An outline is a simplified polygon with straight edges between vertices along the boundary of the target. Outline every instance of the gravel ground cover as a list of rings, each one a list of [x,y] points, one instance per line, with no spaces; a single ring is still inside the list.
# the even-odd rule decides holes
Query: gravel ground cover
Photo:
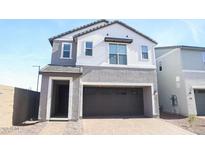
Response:
[[[69,121],[71,122],[67,122],[63,121],[65,122],[45,122],[35,123],[25,124],[21,126],[16,126],[8,128],[0,128],[0,135],[76,135],[81,134],[81,126],[80,122],[75,122]]]
[[[188,121],[188,118],[183,116],[177,115],[168,114],[162,113],[160,117],[162,119],[168,122],[180,127],[184,129],[192,132],[199,135],[205,135],[205,117],[196,117],[196,119],[193,123],[191,127]]]
[[[103,131],[108,131],[107,135],[108,134],[118,134],[117,131],[111,132],[116,129],[123,130],[127,127],[127,131],[131,134],[180,134],[172,130],[174,133],[169,132],[169,129],[172,127],[177,130],[181,130],[170,126],[173,125],[193,133],[201,135],[205,135],[205,117],[197,117],[192,126],[191,127],[186,117],[162,113],[159,120],[155,119],[139,119],[121,120],[113,119],[113,121],[109,122],[110,120],[97,120],[87,119],[79,120],[78,122],[74,121],[64,122],[66,121],[60,122],[55,121],[49,122],[30,122],[26,123],[21,126],[16,126],[8,128],[0,128],[0,135],[71,135],[88,134],[92,134],[99,129],[103,129]],[[165,127],[165,123],[163,121],[170,123],[171,125],[167,125],[166,129],[162,129]],[[162,126],[158,125],[162,123]],[[106,125],[112,125],[109,127]],[[95,134],[100,134],[99,132]],[[114,125],[116,122],[116,126]],[[113,130],[112,127],[110,127],[113,126]]]

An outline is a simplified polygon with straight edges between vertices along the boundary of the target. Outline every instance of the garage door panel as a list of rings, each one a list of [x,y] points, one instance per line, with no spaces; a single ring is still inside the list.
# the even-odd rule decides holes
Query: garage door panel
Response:
[[[205,115],[205,90],[195,90],[195,98],[197,113],[197,115]]]
[[[143,115],[143,92],[142,88],[113,88],[102,88],[86,87],[84,88],[83,99],[83,116],[128,116]]]

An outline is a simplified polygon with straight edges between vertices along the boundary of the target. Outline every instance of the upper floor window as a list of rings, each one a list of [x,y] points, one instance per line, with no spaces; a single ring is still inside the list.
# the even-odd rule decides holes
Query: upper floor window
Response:
[[[62,43],[62,47],[61,58],[66,58],[70,59],[71,57],[72,48],[72,44],[70,43]]]
[[[85,55],[88,56],[92,56],[93,52],[93,42],[85,42]]]
[[[110,64],[117,64],[126,65],[127,63],[127,49],[125,44],[109,44],[109,60]]]
[[[148,46],[142,45],[144,46],[141,46],[142,60],[148,60],[149,57],[148,52]]]
[[[205,64],[205,52],[202,52],[203,63]]]

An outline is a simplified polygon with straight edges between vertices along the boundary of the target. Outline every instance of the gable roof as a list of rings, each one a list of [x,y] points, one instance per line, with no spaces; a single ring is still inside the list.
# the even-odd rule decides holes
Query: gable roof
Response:
[[[94,22],[81,26],[77,28],[75,28],[71,30],[65,32],[57,35],[50,38],[49,39],[50,44],[52,45],[53,44],[53,40],[57,38],[61,37],[74,32],[81,30],[94,25],[99,23],[104,22],[108,24],[110,22],[108,20],[102,19],[100,20],[98,20]]]
[[[205,51],[205,47],[192,46],[180,45],[176,45],[174,46],[167,46],[157,47],[154,49],[163,49],[176,48],[184,49],[193,50],[200,50],[201,52],[201,50]]]
[[[103,28],[104,28],[117,23],[136,33],[141,36],[147,39],[156,44],[157,44],[157,42],[149,37],[140,32],[124,23],[120,21],[116,20],[114,21],[109,23],[105,25],[98,26],[92,29],[88,30],[85,31],[77,34],[73,36],[75,40],[76,38],[89,33],[100,29]]]

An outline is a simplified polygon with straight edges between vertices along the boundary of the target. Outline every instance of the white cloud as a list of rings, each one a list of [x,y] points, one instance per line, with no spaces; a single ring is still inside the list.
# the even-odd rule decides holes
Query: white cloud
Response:
[[[189,29],[191,31],[193,40],[198,44],[201,43],[201,39],[200,39],[203,34],[204,36],[204,32],[205,24],[204,22],[201,22],[197,21],[199,22],[194,22],[194,20],[182,20]]]

